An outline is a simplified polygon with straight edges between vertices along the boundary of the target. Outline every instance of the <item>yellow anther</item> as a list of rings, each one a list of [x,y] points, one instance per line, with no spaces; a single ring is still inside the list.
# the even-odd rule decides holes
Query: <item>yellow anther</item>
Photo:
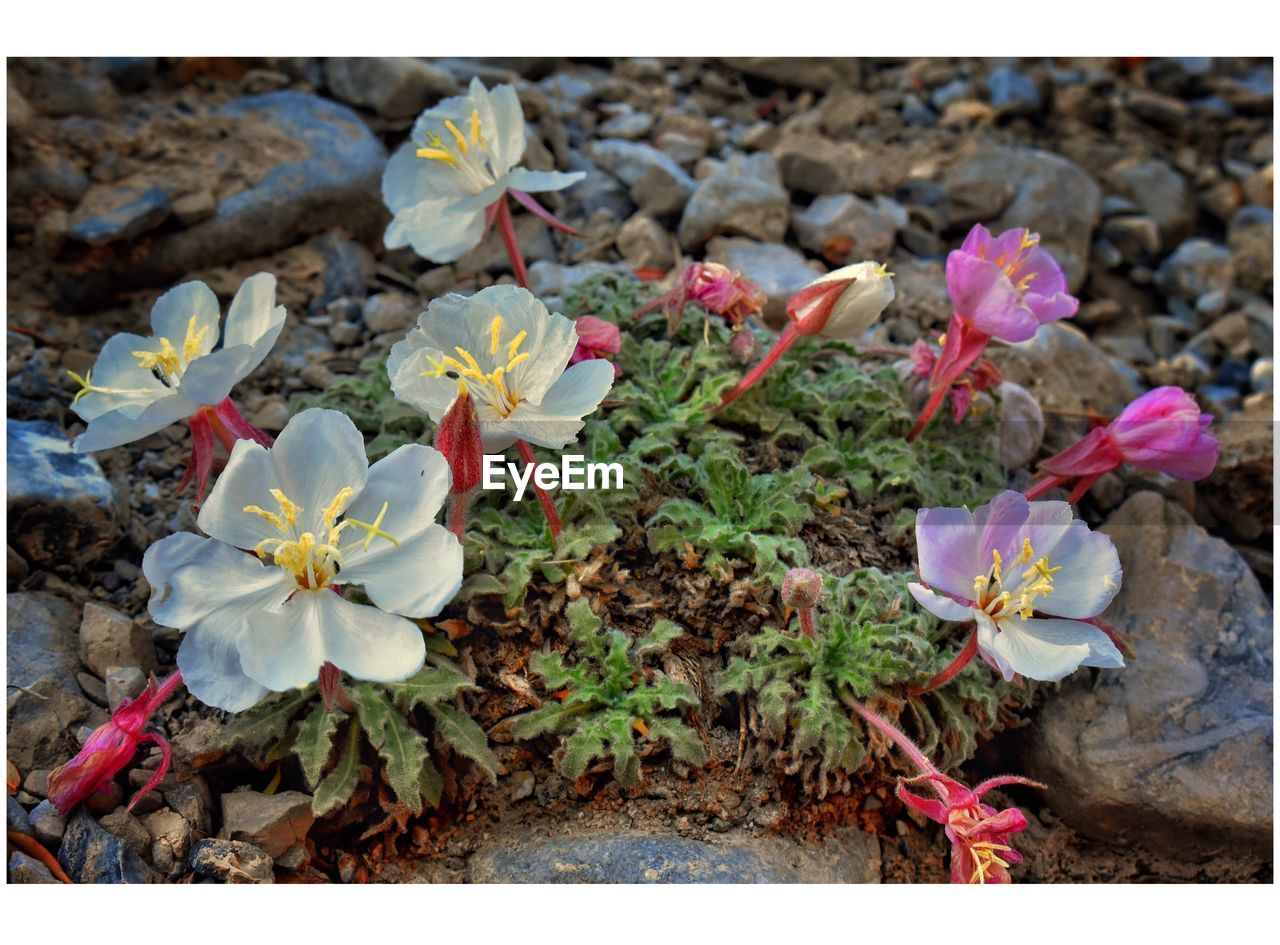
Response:
[[[470,118],[470,133],[472,145],[479,145],[482,149],[487,150],[482,133],[478,109],[473,109]]]
[[[947,336],[945,332],[939,336],[938,340],[938,344],[944,346],[946,342]]]
[[[495,316],[490,326],[490,354],[496,355],[499,347],[500,334],[503,323],[502,315]]]
[[[182,364],[177,352],[168,338],[162,337],[157,339],[160,343],[160,350],[157,352],[142,350],[131,351],[131,355],[138,359],[138,366],[146,370],[153,371],[159,370],[167,375],[175,375],[181,368]]]
[[[457,143],[460,153],[464,155],[468,153],[469,148],[466,139],[451,120],[445,120],[444,125],[449,132],[453,135]]]
[[[1002,580],[1002,557],[997,549],[992,549],[992,555],[993,559],[992,574],[997,581]]]
[[[450,152],[442,148],[432,147],[418,148],[415,153],[417,157],[429,160],[441,161],[452,166],[457,163],[456,157]]]
[[[455,346],[455,350],[460,358],[465,361],[472,372],[478,376],[484,376],[483,370],[474,357],[467,351],[459,346]]]
[[[509,373],[514,367],[522,363],[530,358],[530,353],[524,352],[512,357],[505,367],[505,371]]]
[[[246,513],[254,514],[273,525],[277,530],[283,532],[287,531],[287,526],[281,517],[275,513],[270,512],[256,505],[247,505],[241,510]]]
[[[1024,538],[1022,549],[1018,559],[1018,563],[1025,563],[1031,561],[1034,556],[1034,550],[1029,538]]]
[[[183,358],[188,363],[201,355],[201,350],[204,338],[208,333],[211,326],[197,327],[197,316],[192,315],[188,323],[183,348]]]
[[[355,494],[355,490],[349,486],[344,486],[337,494],[322,514],[323,521],[327,528],[333,528],[335,522],[347,503]]]
[[[91,381],[91,370],[86,370],[85,375],[83,377],[68,369],[67,374],[82,387],[74,396],[72,402],[73,406],[83,397],[87,394],[94,391]]]
[[[1029,232],[1024,232],[1021,240],[1019,250],[1022,251],[1036,246],[1040,243],[1040,238],[1039,234]]]
[[[270,493],[276,500],[280,508],[280,512],[281,516],[288,525],[292,525],[296,523],[298,513],[303,509],[291,500],[279,489],[271,489]]]
[[[875,270],[875,275],[881,278],[891,278],[895,276],[895,273],[889,272],[887,264],[879,264]]]
[[[508,359],[515,358],[520,346],[527,336],[527,330],[521,330],[513,339],[508,348]]]

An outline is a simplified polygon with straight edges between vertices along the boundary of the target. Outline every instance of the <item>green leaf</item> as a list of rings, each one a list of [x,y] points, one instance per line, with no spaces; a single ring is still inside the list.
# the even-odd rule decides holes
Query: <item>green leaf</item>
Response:
[[[441,704],[432,704],[427,706],[436,723],[436,732],[460,754],[471,759],[485,772],[491,783],[497,783],[497,760],[489,746],[487,737],[481,727],[468,715],[452,706]]]
[[[314,789],[318,783],[332,753],[332,740],[338,724],[343,715],[339,710],[331,711],[320,702],[299,726],[294,741],[294,751],[299,760],[308,786]]]
[[[346,728],[346,735],[341,744],[336,764],[317,786],[313,798],[313,812],[316,817],[322,817],[330,812],[343,806],[348,802],[358,782],[360,765],[360,746],[361,726],[353,718]]]
[[[294,690],[269,699],[258,705],[235,716],[224,732],[228,747],[245,746],[261,749],[285,739],[295,719],[304,707],[315,695],[315,689],[309,688]]]
[[[434,665],[428,665],[405,681],[380,684],[401,710],[407,712],[420,706],[451,701],[459,691],[478,689],[470,677],[446,660],[436,657],[433,661]]]
[[[584,725],[571,734],[565,741],[565,750],[561,765],[561,773],[568,779],[575,780],[583,775],[591,761],[604,755],[606,750],[603,737],[591,727]]]

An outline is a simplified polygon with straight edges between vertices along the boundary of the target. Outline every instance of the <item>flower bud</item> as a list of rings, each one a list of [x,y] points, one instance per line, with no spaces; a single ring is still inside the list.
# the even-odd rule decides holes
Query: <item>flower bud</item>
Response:
[[[735,359],[743,365],[753,362],[757,354],[758,344],[754,333],[749,330],[743,330],[734,333],[730,342],[730,350]]]
[[[789,300],[787,310],[800,332],[807,335],[819,334],[837,341],[851,341],[856,339],[880,317],[895,295],[892,276],[883,265],[868,260],[833,271],[812,282]]]
[[[480,484],[483,474],[484,452],[477,411],[469,394],[464,387],[442,418],[437,432],[436,447],[446,459],[452,473],[451,491],[456,494],[467,493]]]
[[[612,360],[608,355],[615,355],[621,350],[621,335],[619,327],[612,323],[593,316],[581,316],[575,320],[574,325],[578,335],[577,345],[569,361],[570,366],[586,360],[599,359]],[[621,370],[615,363],[614,368],[616,376],[621,374]]]
[[[803,611],[813,610],[821,598],[823,584],[821,575],[809,568],[793,568],[786,573],[782,582],[781,597],[784,605]]]

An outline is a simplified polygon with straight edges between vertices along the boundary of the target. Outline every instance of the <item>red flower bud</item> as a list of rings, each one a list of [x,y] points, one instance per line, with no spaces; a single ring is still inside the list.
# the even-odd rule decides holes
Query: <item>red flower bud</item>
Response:
[[[451,491],[456,494],[466,493],[480,484],[483,473],[484,453],[477,411],[469,393],[463,388],[441,421],[437,432],[436,447],[446,458],[452,473]]]

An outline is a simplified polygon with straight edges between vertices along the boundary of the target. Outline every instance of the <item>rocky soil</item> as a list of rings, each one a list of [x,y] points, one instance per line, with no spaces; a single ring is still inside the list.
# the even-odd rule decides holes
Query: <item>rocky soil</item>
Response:
[[[517,218],[535,292],[549,304],[600,269],[664,272],[688,257],[736,266],[765,289],[775,325],[788,294],[830,266],[873,256],[897,273],[898,299],[866,344],[899,346],[944,330],[949,313],[942,262],[972,224],[1038,229],[1084,303],[1076,319],[992,354],[1004,373],[1038,397],[1047,419],[1042,456],[1080,435],[1090,410],[1109,415],[1151,385],[1181,384],[1215,417],[1223,457],[1212,478],[1193,486],[1130,472],[1103,477],[1080,510],[1117,543],[1127,579],[1109,617],[1131,636],[1139,656],[1124,673],[1077,676],[1047,696],[1031,723],[985,744],[966,777],[1015,769],[1051,787],[1010,797],[1032,814],[1019,880],[1267,881],[1272,877],[1273,149],[1271,64],[1244,60],[671,60],[137,59],[8,62],[8,828],[44,844],[76,882],[229,882],[397,880],[942,881],[946,847],[939,831],[903,813],[886,778],[857,792],[805,803],[733,771],[738,734],[714,727],[709,771],[658,764],[637,791],[565,782],[544,758],[490,730],[503,769],[497,786],[457,784],[442,811],[411,822],[314,821],[294,772],[256,768],[218,746],[221,719],[188,696],[172,700],[158,721],[175,745],[176,770],[129,815],[121,805],[148,774],[137,770],[66,821],[46,801],[48,773],[152,673],[171,667],[179,635],[148,621],[139,563],[148,544],[194,524],[189,498],[174,495],[189,447],[184,426],[90,458],[74,455],[69,370],[82,374],[113,332],[142,329],[155,296],[178,280],[201,278],[225,298],[252,272],[274,271],[291,316],[275,352],[235,395],[255,425],[278,432],[297,395],[316,392],[391,347],[431,297],[511,278],[497,234],[455,264],[438,266],[381,247],[380,169],[422,108],[480,78],[516,84],[530,128],[527,167],[586,171],[587,179],[547,201],[584,235],[554,234],[531,217]],[[48,867],[10,843],[10,881],[54,882]]]

